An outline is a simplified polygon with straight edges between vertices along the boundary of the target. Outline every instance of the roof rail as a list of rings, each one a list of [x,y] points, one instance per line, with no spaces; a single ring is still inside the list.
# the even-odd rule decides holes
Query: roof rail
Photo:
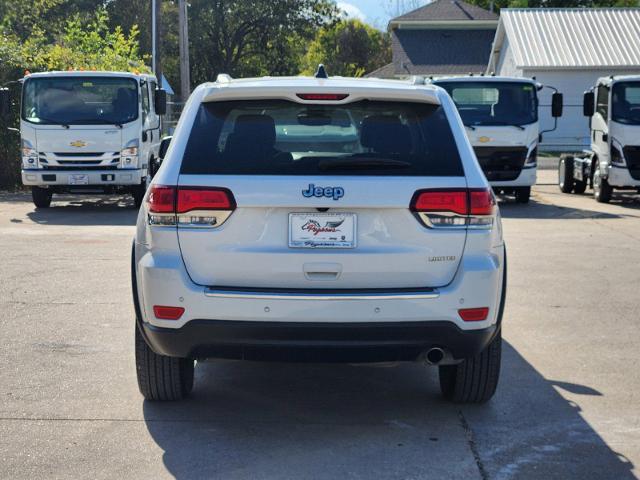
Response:
[[[222,74],[218,74],[216,80],[217,83],[229,83],[232,79],[233,78],[229,75],[224,73],[220,73]]]
[[[411,84],[414,85],[425,85],[426,82],[424,77],[423,76],[415,75],[411,77]]]

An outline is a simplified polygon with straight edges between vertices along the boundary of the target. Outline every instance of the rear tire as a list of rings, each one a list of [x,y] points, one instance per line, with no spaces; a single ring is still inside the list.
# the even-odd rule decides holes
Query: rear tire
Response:
[[[574,181],[574,185],[573,190],[575,194],[582,194],[586,191],[587,185],[588,184],[584,181]]]
[[[531,187],[520,187],[522,188],[517,188],[515,192],[515,198],[517,203],[519,203],[524,204],[529,203],[531,192]]]
[[[456,403],[486,403],[494,394],[498,384],[501,360],[501,329],[499,329],[494,338],[484,350],[474,357],[465,360],[461,363],[456,365],[445,365],[439,367],[439,376],[441,391],[445,398]]]
[[[505,247],[503,282],[501,292],[501,298],[498,311],[497,324],[498,329],[494,337],[484,350],[474,357],[466,359],[461,364],[451,365],[444,365],[439,367],[439,377],[441,392],[446,399],[457,403],[486,403],[495,393],[499,380],[501,360],[501,327],[506,299],[507,287],[507,253]]]
[[[32,198],[34,205],[38,208],[47,208],[50,206],[52,199],[52,193],[50,189],[43,188],[34,186],[32,188]]]
[[[153,401],[173,401],[186,398],[192,390],[194,381],[194,363],[193,359],[177,358],[156,354],[147,344],[136,324],[135,333],[135,350],[136,370],[139,389],[145,399]]]
[[[596,160],[596,167],[594,173],[593,179],[593,183],[594,197],[597,202],[602,203],[608,203],[611,199],[613,188],[609,185],[607,180],[602,177],[602,173],[600,164],[598,160]]]
[[[573,166],[573,157],[569,156],[564,156],[559,159],[558,174],[558,184],[561,192],[566,193],[571,193],[574,189]]]

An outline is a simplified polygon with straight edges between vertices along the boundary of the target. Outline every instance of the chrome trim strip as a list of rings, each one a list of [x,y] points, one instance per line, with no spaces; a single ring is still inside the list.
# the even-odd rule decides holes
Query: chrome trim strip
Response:
[[[216,298],[247,299],[270,300],[316,300],[321,301],[330,300],[388,300],[411,299],[434,299],[439,297],[439,292],[435,291],[395,293],[345,293],[327,292],[326,294],[320,293],[305,293],[287,292],[279,293],[269,292],[229,290],[210,288],[206,288],[204,291],[205,296]]]

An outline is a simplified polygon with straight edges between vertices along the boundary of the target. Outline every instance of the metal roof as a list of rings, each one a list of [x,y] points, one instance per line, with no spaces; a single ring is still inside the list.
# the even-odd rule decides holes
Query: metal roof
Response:
[[[517,67],[522,68],[536,67],[552,69],[575,68],[640,67],[640,8],[602,8],[552,9],[502,9],[489,66],[490,71],[496,63],[506,37]]]

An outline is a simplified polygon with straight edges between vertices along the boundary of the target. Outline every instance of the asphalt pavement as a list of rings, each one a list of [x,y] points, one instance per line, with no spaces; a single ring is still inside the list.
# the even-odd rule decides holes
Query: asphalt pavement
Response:
[[[56,197],[51,209],[35,210],[26,194],[0,194],[0,332],[0,479],[36,478],[399,479],[445,478],[450,479],[636,479],[640,468],[640,267],[640,196],[620,195],[609,205],[600,205],[588,195],[563,195],[556,189],[554,170],[542,170],[530,204],[521,206],[508,199],[501,204],[509,258],[509,290],[505,314],[503,370],[496,397],[483,407],[451,405],[440,398],[436,370],[416,364],[360,366],[213,361],[197,364],[193,397],[179,404],[146,403],[137,391],[133,350],[134,323],[130,289],[129,258],[136,214],[128,197]]]

